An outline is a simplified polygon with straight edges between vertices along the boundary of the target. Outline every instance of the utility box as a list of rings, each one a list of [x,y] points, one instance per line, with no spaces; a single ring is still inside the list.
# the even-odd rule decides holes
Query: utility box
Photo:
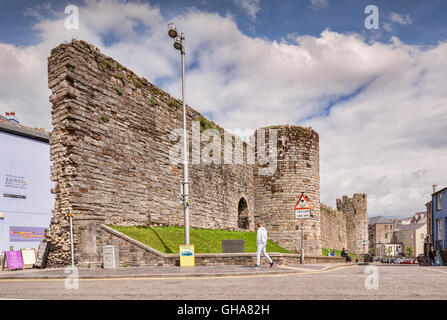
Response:
[[[244,248],[245,240],[241,239],[231,239],[229,240],[222,240],[222,253],[244,253]]]
[[[119,267],[119,250],[117,246],[112,245],[108,245],[103,247],[103,268],[106,269],[114,269]]]

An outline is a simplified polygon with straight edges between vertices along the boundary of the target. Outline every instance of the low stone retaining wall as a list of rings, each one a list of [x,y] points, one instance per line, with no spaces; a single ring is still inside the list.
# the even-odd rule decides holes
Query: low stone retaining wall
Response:
[[[119,259],[121,267],[130,266],[134,267],[175,265],[179,265],[179,254],[165,254],[138,241],[114,229],[102,224],[96,240],[96,254],[89,256],[97,258],[93,260],[88,259],[78,263],[79,267],[102,267],[102,262],[97,257],[102,257],[102,247],[106,245],[116,245],[119,249]],[[225,265],[254,265],[256,262],[256,253],[209,253],[205,254],[195,254],[195,265],[200,266]],[[275,253],[273,252],[268,255],[278,264],[300,264],[300,254],[293,254]],[[305,263],[344,263],[346,259],[337,257],[314,257],[310,256],[305,258]],[[261,264],[268,264],[267,258],[262,257]]]

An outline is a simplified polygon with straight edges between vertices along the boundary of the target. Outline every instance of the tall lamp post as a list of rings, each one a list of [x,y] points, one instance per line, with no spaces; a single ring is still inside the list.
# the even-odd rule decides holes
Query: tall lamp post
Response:
[[[185,244],[190,245],[189,224],[189,196],[188,173],[188,155],[187,140],[186,117],[185,90],[185,64],[184,60],[185,52],[185,40],[184,33],[181,33],[179,38],[175,25],[172,23],[168,23],[169,29],[168,34],[171,38],[175,39],[174,44],[174,49],[181,51],[182,77],[182,92],[183,114],[183,153],[184,157],[183,162],[183,168],[182,195],[184,214],[184,224],[185,240]]]

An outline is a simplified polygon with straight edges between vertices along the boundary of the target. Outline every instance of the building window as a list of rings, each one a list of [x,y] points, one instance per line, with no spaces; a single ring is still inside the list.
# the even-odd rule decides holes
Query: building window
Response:
[[[390,230],[394,229],[393,228],[392,224],[391,226],[390,224]]]
[[[425,237],[425,235],[423,234],[421,234],[421,239],[424,239]]]
[[[442,219],[437,219],[437,240],[442,240],[443,238],[443,230],[442,221],[443,223]]]
[[[437,210],[442,210],[442,193],[439,193],[437,196]]]
[[[388,233],[385,233],[385,239],[388,239]]]
[[[385,229],[386,231],[388,226],[386,225],[385,225]]]
[[[410,239],[413,239],[413,235],[414,234],[410,233]]]

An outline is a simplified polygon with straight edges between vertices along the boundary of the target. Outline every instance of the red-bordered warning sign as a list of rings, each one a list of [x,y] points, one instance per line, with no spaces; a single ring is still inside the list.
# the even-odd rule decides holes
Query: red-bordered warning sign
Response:
[[[294,209],[295,215],[295,219],[306,219],[310,218],[311,208],[307,199],[304,195],[305,194],[302,194],[295,206]]]
[[[295,206],[294,209],[295,210],[310,210],[311,208],[306,197],[302,194]]]

